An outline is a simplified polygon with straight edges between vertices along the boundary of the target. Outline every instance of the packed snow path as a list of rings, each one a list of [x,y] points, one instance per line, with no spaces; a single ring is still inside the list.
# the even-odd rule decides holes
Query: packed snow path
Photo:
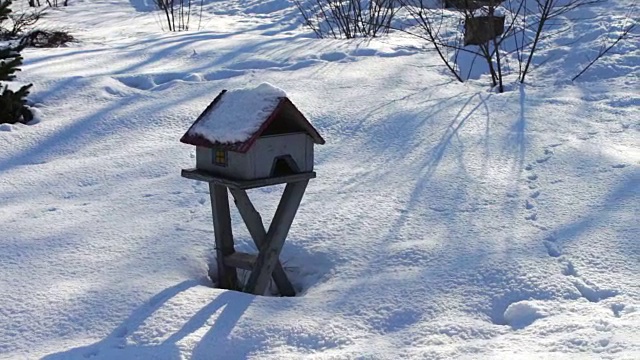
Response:
[[[636,44],[575,84],[560,81],[574,74],[565,68],[549,81],[541,75],[530,85],[495,95],[481,81],[459,84],[450,80],[434,55],[411,48],[413,39],[398,35],[369,42],[314,39],[297,24],[295,9],[288,0],[211,2],[203,31],[172,34],[159,32],[157,18],[142,1],[79,2],[49,17],[48,24],[65,24],[81,41],[68,48],[27,50],[21,80],[34,83],[33,99],[41,121],[33,126],[0,126],[0,294],[0,358],[101,359],[154,358],[164,359],[331,358],[573,357],[640,358],[640,147],[639,51]],[[180,169],[194,165],[193,149],[177,140],[219,91],[266,82],[280,86],[320,130],[328,143],[317,151],[317,179],[311,181],[281,258],[301,296],[294,298],[259,297],[211,288],[205,273],[214,249],[207,186],[180,178]],[[275,188],[249,193],[267,219],[280,195]],[[252,245],[249,235],[236,225],[238,251],[248,251]]]

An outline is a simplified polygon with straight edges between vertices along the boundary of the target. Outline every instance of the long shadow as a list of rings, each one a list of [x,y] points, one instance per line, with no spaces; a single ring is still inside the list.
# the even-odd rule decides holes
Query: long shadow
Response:
[[[181,354],[177,343],[204,326],[215,313],[220,312],[211,328],[201,340],[194,353],[200,353],[199,349],[209,347],[214,344],[224,347],[230,334],[255,297],[251,295],[228,291],[221,294],[191,317],[180,329],[160,344],[127,344],[127,338],[134,334],[137,329],[169,300],[182,292],[201,284],[194,280],[188,280],[164,290],[152,298],[146,303],[136,310],[104,339],[92,345],[71,349],[63,352],[47,355],[42,359],[49,360],[100,358],[106,359],[125,358],[181,359]],[[205,355],[198,358],[211,358],[211,351],[207,351]]]
[[[82,130],[92,126],[101,118],[95,114],[107,113],[120,107],[120,102],[113,102],[111,105],[103,107],[87,116],[74,122],[62,130],[61,130],[34,146],[21,152],[13,157],[9,157],[0,161],[0,172],[6,172],[18,166],[32,163],[36,161],[43,161],[41,157],[52,156],[50,150],[61,145],[72,143],[71,139],[80,136]],[[80,144],[75,144],[77,148],[80,148]]]
[[[131,315],[102,340],[94,344],[76,348],[46,356],[42,359],[49,360],[56,360],[73,359],[78,358],[83,359],[101,354],[102,351],[112,349],[122,349],[126,348],[126,338],[132,334],[137,329],[165,303],[180,293],[201,284],[194,280],[187,280],[166,289],[155,295],[144,304],[132,312]]]
[[[135,108],[140,100],[130,96],[115,101],[63,127],[47,138],[42,140],[33,146],[5,159],[0,159],[0,172],[6,172],[18,166],[44,161],[49,161],[53,158],[64,156],[77,152],[91,143],[99,142],[102,137],[113,135],[114,131],[112,127],[118,125],[120,129],[144,127],[148,123],[140,122],[135,122],[124,116],[119,117],[117,123],[109,123],[101,114],[108,114],[113,111],[128,108]],[[191,98],[191,94],[187,93],[180,98],[160,104],[154,104],[152,108],[147,109],[149,113],[160,112],[176,103],[180,103]],[[61,89],[73,85],[73,81],[65,81]],[[94,136],[88,137],[84,135],[92,132]]]
[[[192,319],[196,319],[199,315],[201,319],[191,324],[187,323],[183,329],[189,331],[188,326],[196,326],[201,327],[209,316],[220,308],[224,306],[224,308],[216,320],[214,324],[198,343],[192,353],[192,359],[211,359],[213,353],[224,354],[234,354],[234,342],[229,340],[229,336],[244,313],[251,303],[255,298],[255,296],[241,293],[229,292],[225,292],[218,297],[210,306],[204,308]]]
[[[389,228],[387,235],[382,237],[386,241],[386,245],[393,244],[395,239],[397,239],[411,217],[413,212],[419,207],[425,205],[422,201],[422,196],[428,187],[432,178],[444,156],[452,140],[464,126],[469,118],[476,112],[483,107],[490,95],[484,98],[479,93],[469,97],[458,111],[440,137],[436,144],[430,149],[422,162],[418,167],[420,169],[418,179],[408,197],[407,205]],[[472,109],[466,110],[477,95],[480,101]],[[384,261],[382,258],[372,259],[372,263]],[[396,171],[392,169],[387,171]]]
[[[640,214],[640,170],[636,170],[629,178],[610,191],[606,197],[601,202],[599,206],[591,206],[593,210],[578,220],[555,229],[550,232],[555,240],[565,243],[578,240],[580,236],[594,227],[608,220],[612,216],[612,212],[619,209],[621,203],[632,200],[635,205],[634,213]],[[627,250],[630,254],[640,255],[640,241],[629,241],[629,245],[635,245]]]
[[[408,198],[409,200],[405,210],[396,220],[390,228],[389,234],[385,237],[388,239],[395,239],[406,224],[412,211],[423,203],[421,201],[421,196],[428,186],[432,176],[436,171],[447,150],[453,138],[475,112],[482,107],[489,97],[482,98],[481,94],[477,94],[470,97],[454,117],[436,145],[431,150],[421,165],[419,178]],[[480,98],[480,102],[470,110],[463,116],[464,111],[476,95]]]
[[[34,59],[27,58],[24,64],[36,68],[47,65],[48,62],[58,59],[63,59],[80,55],[85,55],[94,54],[97,56],[101,53],[113,50],[121,52],[123,59],[130,57],[136,58],[139,50],[143,48],[154,48],[158,45],[166,46],[162,50],[157,52],[145,61],[136,63],[118,70],[102,73],[102,75],[109,75],[128,72],[157,62],[168,58],[166,54],[172,54],[179,50],[197,43],[220,39],[224,39],[253,31],[255,29],[244,29],[238,31],[226,33],[221,33],[210,31],[201,31],[190,33],[179,33],[159,34],[152,39],[146,39],[142,41],[138,41],[112,47],[108,49],[103,48],[86,50],[77,50],[66,52],[62,51],[58,53],[45,56]],[[279,40],[286,42],[288,38],[271,39],[268,42]],[[261,46],[263,42],[256,42],[249,45],[257,46]],[[233,51],[232,54],[237,54],[239,51]]]
[[[154,0],[129,0],[129,1],[131,5],[136,11],[141,12],[149,12],[153,11],[157,9],[157,7],[154,3]]]
[[[522,176],[524,169],[524,164],[527,147],[526,126],[527,126],[526,115],[526,99],[525,84],[519,84],[519,99],[520,107],[518,117],[511,127],[508,137],[504,140],[504,149],[507,153],[515,155],[511,168],[513,175],[511,190],[513,192],[512,199],[520,199],[521,188],[517,185]],[[517,206],[515,202],[508,201],[505,205],[509,208],[503,209],[505,214],[511,221],[515,221]],[[514,229],[509,230],[513,233]]]
[[[520,112],[518,120],[515,123],[512,128],[512,132],[515,136],[511,140],[511,145],[517,149],[517,166],[520,172],[522,171],[523,165],[526,149],[526,120],[525,113],[526,95],[524,83],[519,86],[520,99]]]

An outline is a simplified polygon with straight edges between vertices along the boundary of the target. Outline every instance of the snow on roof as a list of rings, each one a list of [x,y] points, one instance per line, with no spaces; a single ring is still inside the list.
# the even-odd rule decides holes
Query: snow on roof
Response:
[[[268,83],[263,83],[253,88],[242,88],[228,91],[224,93],[217,103],[205,110],[200,119],[188,132],[188,136],[200,136],[213,143],[232,143],[246,141],[252,136],[275,109],[281,99],[287,96],[284,91]]]

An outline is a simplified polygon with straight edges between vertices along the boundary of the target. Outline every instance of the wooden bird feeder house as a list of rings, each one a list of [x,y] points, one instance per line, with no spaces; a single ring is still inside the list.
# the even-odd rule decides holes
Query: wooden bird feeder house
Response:
[[[314,160],[314,145],[326,143],[318,132],[288,98],[284,92],[268,84],[261,84],[257,88],[222,91],[205,110],[182,137],[181,142],[196,146],[196,168],[182,170],[182,177],[209,183],[217,257],[218,286],[227,289],[238,289],[236,268],[252,271],[249,279],[242,290],[249,293],[263,295],[272,277],[282,296],[295,296],[295,291],[278,259],[309,180],[317,176],[313,170]],[[279,184],[286,184],[271,225],[265,230],[261,217],[249,199],[246,190]],[[237,208],[259,252],[255,254],[235,252],[228,198],[228,192],[232,195]]]

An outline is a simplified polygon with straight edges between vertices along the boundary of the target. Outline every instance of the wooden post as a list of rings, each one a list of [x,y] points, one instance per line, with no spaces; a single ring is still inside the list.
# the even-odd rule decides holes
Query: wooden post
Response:
[[[265,241],[267,235],[260,215],[251,202],[245,190],[239,189],[229,189],[233,196],[236,205],[259,252],[263,248]],[[272,275],[273,279],[282,296],[295,296],[295,290],[287,277],[283,267],[279,259],[277,259]]]
[[[305,191],[308,181],[307,180],[287,184],[284,191],[271,224],[264,243],[260,248],[259,254],[254,265],[253,270],[243,291],[259,295],[263,295],[268,285],[271,276],[279,258],[279,256],[292,223]]]
[[[237,290],[237,273],[235,268],[225,265],[224,260],[225,256],[235,253],[231,222],[229,204],[228,199],[227,188],[221,185],[216,185],[213,183],[209,183],[210,194],[212,209],[217,258],[218,284],[220,288]]]

